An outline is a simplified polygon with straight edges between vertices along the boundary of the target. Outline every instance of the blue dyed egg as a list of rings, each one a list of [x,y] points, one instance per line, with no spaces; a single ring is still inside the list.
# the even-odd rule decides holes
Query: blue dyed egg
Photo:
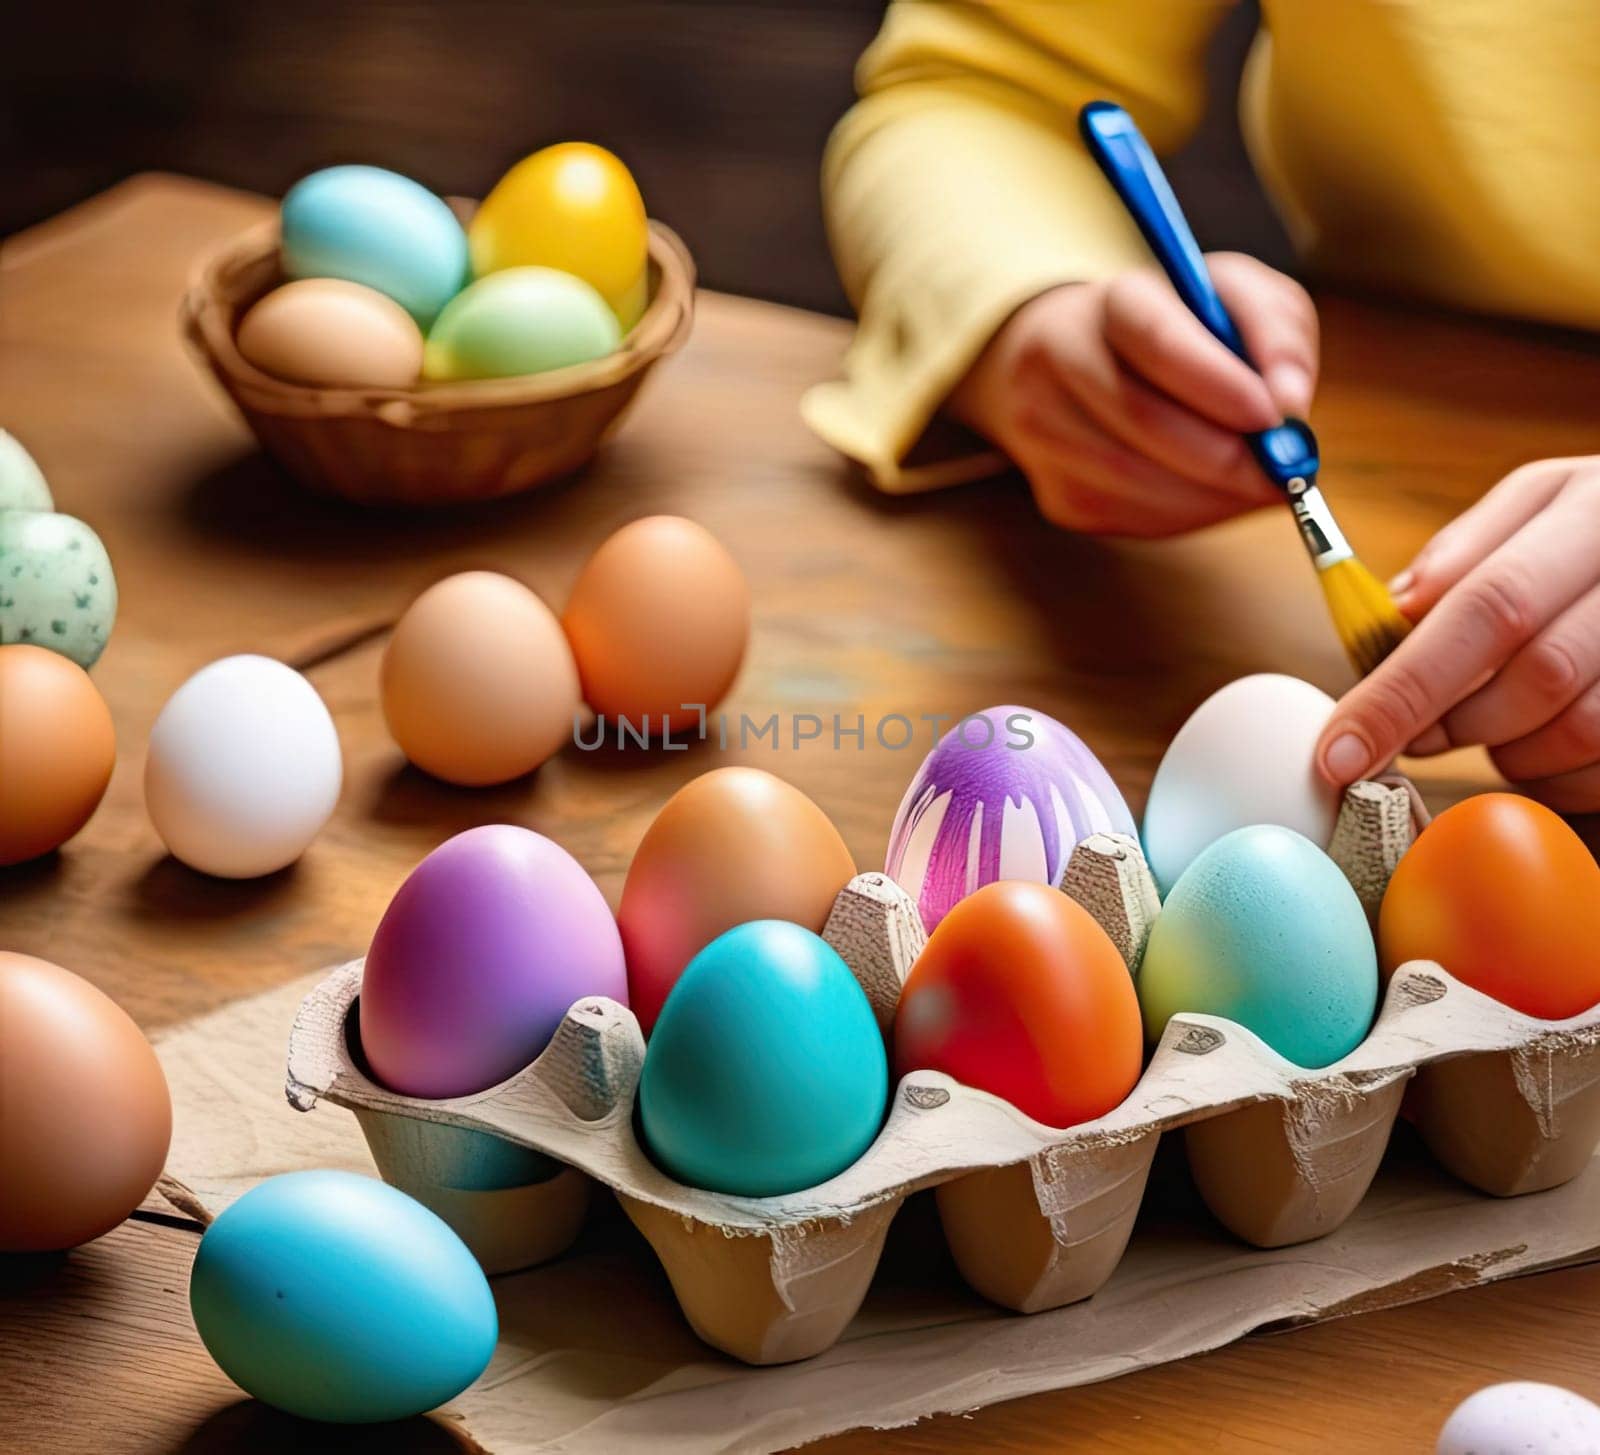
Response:
[[[648,1043],[638,1096],[644,1139],[658,1163],[688,1185],[747,1196],[773,1196],[815,1186],[848,1167],[869,1147],[883,1122],[889,1077],[885,1047],[866,996],[840,956],[815,933],[789,921],[759,920],[735,927],[711,942],[692,959],[669,993]]]
[[[289,279],[332,277],[363,284],[395,299],[426,331],[446,302],[464,286],[470,273],[465,232],[445,202],[415,182],[396,173],[371,166],[345,165],[318,171],[297,182],[284,197],[281,209],[282,270]]]
[[[1324,1067],[1354,1050],[1371,1027],[1378,995],[1377,957],[1371,930],[1359,898],[1337,865],[1303,835],[1273,824],[1236,829],[1202,851],[1176,881],[1151,931],[1137,979],[1147,1036],[1157,1041],[1173,1013],[1195,1011],[1229,1018],[1248,1028],[1286,1059],[1308,1069]]]
[[[343,1423],[390,1421],[422,1413],[456,1396],[483,1372],[499,1337],[496,1308],[485,1277],[466,1246],[442,1220],[403,1193],[371,1178],[335,1171],[305,1171],[276,1176],[250,1190],[216,1219],[202,1238],[191,1275],[190,1304],[198,1333],[218,1365],[250,1395],[304,1418]]]
[[[1003,879],[1057,884],[1076,845],[1092,834],[1110,831],[1137,837],[1134,819],[1110,775],[1080,738],[1055,719],[1029,708],[1002,705],[969,716],[943,735],[924,761],[901,802],[893,827],[884,871],[916,900],[929,933],[958,901],[987,884]]]

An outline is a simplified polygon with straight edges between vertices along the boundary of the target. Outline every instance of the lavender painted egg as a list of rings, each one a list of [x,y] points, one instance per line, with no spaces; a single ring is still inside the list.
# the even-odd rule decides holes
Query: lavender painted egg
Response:
[[[359,1005],[360,1044],[375,1078],[392,1090],[411,1096],[437,1098],[471,1094],[502,1082],[539,1055],[574,1001],[596,994],[627,1004],[626,972],[620,934],[601,891],[574,858],[552,840],[518,826],[488,825],[457,834],[424,858],[397,892],[380,922],[366,959]]]
[[[1065,726],[1041,712],[1017,706],[999,706],[968,716],[940,739],[924,761],[901,802],[891,834],[885,871],[916,899],[929,932],[958,901],[992,881],[1019,880],[1057,884],[1075,845],[1096,832],[1116,832],[1138,837],[1134,821],[1114,781],[1086,745]]]

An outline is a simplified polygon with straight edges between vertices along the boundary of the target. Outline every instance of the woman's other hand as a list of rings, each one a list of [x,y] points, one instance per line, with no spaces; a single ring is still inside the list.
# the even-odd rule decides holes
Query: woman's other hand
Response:
[[[1234,357],[1186,308],[1168,281],[1154,267],[1050,290],[1026,303],[1002,327],[951,398],[956,414],[1003,449],[1028,478],[1041,512],[1056,525],[1086,533],[1152,537],[1190,531],[1281,498],[1256,465],[1241,436],[1309,411],[1318,369],[1318,329],[1314,305],[1300,284],[1249,256],[1222,252],[1207,256],[1213,278],[1261,374]]]
[[[1401,611],[1419,624],[1390,657],[1342,699],[1319,743],[1319,764],[1325,778],[1342,785],[1382,768],[1399,751],[1422,756],[1472,744],[1484,744],[1505,778],[1560,812],[1600,811],[1600,457],[1540,461],[1515,471],[1430,541],[1393,585]]]

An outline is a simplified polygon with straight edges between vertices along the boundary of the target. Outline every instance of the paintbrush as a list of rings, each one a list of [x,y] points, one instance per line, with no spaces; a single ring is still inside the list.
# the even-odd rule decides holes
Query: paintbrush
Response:
[[[1384,585],[1355,555],[1316,483],[1320,453],[1310,425],[1292,416],[1271,429],[1244,437],[1265,474],[1284,492],[1323,589],[1329,612],[1345,650],[1359,674],[1367,674],[1392,651],[1410,628]],[[1183,302],[1219,341],[1251,368],[1255,366],[1212,281],[1202,254],[1159,163],[1128,112],[1112,103],[1097,100],[1083,107],[1078,120],[1087,148],[1132,217]]]

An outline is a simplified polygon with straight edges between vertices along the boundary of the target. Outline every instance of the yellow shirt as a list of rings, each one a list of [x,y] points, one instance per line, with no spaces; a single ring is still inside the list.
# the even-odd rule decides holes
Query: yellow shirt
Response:
[[[823,166],[828,226],[842,278],[861,319],[840,380],[813,388],[803,403],[808,423],[891,492],[920,489],[961,475],[960,469],[902,466],[940,404],[1005,318],[1028,298],[1063,282],[1094,279],[1149,260],[1145,247],[1076,137],[1077,108],[1098,96],[1126,105],[1159,153],[1180,147],[1203,112],[1203,53],[1229,0],[896,0],[856,72],[861,99],[834,131]],[[1266,24],[1247,65],[1240,106],[1257,171],[1311,271],[1464,308],[1600,329],[1600,0],[1262,0]]]

